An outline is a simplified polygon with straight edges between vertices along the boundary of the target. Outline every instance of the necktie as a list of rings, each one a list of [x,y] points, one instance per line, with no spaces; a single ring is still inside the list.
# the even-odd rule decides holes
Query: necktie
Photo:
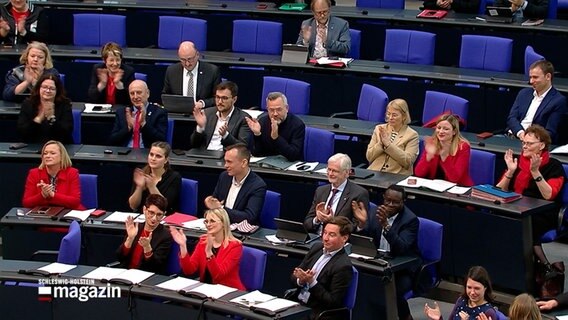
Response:
[[[317,279],[321,271],[329,261],[331,258],[331,254],[327,252],[324,252],[316,262],[311,269],[314,273],[314,278]],[[303,302],[307,303],[310,296],[309,288],[309,284],[305,284],[298,296],[298,299]]]
[[[335,188],[331,190],[331,196],[328,201],[326,205],[326,209],[329,211],[330,211],[333,205],[333,202],[336,195],[339,190],[336,188]]]
[[[140,148],[140,122],[141,114],[142,114],[141,110],[137,109],[137,113],[136,113],[134,126],[133,131],[133,148]]]
[[[187,96],[190,97],[194,97],[194,87],[193,72],[190,71],[188,72],[189,78],[187,89]]]
[[[324,44],[327,37],[327,29],[325,25],[318,25],[317,28],[317,32],[316,41],[314,49],[314,58],[319,58],[323,57],[327,55],[326,49],[324,48]]]

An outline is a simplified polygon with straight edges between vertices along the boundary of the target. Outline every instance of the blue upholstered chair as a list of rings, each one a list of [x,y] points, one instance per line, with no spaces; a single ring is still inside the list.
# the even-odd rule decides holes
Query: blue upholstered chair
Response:
[[[280,216],[280,212],[281,194],[273,191],[267,190],[265,199],[260,218],[260,225],[262,228],[277,229],[277,227],[274,221],[274,218],[278,218]]]
[[[346,293],[343,301],[344,307],[340,308],[327,310],[322,312],[316,316],[316,319],[351,319],[351,312],[355,305],[357,293],[359,271],[354,267],[352,267],[353,273],[352,278]]]
[[[166,271],[167,275],[172,275],[181,274],[181,266],[179,262],[179,245],[174,241],[171,242],[171,247],[167,262]]]
[[[547,19],[556,19],[557,17],[557,11],[559,3],[559,0],[549,0],[548,2],[548,6]]]
[[[60,72],[59,77],[63,87],[65,87],[65,83],[66,75],[61,73]]]
[[[174,123],[175,125],[174,119],[170,118],[168,118],[168,124],[166,136],[166,140],[170,145],[171,146],[173,145],[173,141]]]
[[[405,1],[403,0],[356,0],[356,7],[376,8],[391,9],[404,9],[405,7]]]
[[[307,82],[291,79],[278,77],[266,76],[263,79],[263,85],[261,106],[263,110],[266,110],[266,98],[270,92],[281,92],[285,94],[288,100],[289,107],[291,112],[297,115],[300,114],[308,114],[310,105],[310,93],[311,85]]]
[[[82,111],[78,109],[74,109],[72,110],[73,118],[73,130],[72,135],[74,145],[75,144],[81,144],[81,115]]]
[[[497,319],[495,320],[507,320],[508,318],[507,316],[500,311],[496,309],[496,311],[495,309]]]
[[[351,38],[351,45],[350,50],[348,56],[351,58],[355,59],[359,59],[360,57],[361,37],[361,31],[359,30],[353,29],[349,29]]]
[[[57,256],[57,262],[66,264],[70,264],[74,265],[78,264],[80,258],[81,248],[81,229],[79,223],[76,221],[72,221],[70,225],[67,233],[62,239],[60,243],[59,251],[45,250],[39,250],[33,253],[31,259],[33,260],[41,256]]]
[[[434,64],[435,47],[436,35],[432,33],[412,30],[392,29],[387,29],[386,33],[384,51],[384,61],[391,62],[395,62],[415,64],[432,65]]]
[[[470,159],[469,164],[469,173],[475,185],[484,184],[489,184],[493,185],[495,181],[495,164],[496,156],[494,153],[475,149],[471,149]]]
[[[182,178],[182,184],[180,194],[180,206],[179,210],[183,213],[193,215],[197,215],[198,187],[198,181],[192,180],[193,179]]]
[[[135,79],[137,80],[141,80],[145,82],[147,82],[147,74],[143,73],[135,72]]]
[[[310,127],[306,127],[305,137],[304,144],[304,160],[310,162],[316,161],[322,163],[327,163],[329,158],[334,152],[334,147],[335,133],[326,130]]]
[[[192,41],[199,51],[204,51],[207,49],[207,21],[200,19],[184,17],[166,16],[160,16],[159,19],[158,47],[164,49],[178,49],[180,43],[184,41]]]
[[[529,71],[530,65],[536,61],[545,59],[545,57],[535,52],[532,46],[528,45],[525,50],[524,61],[525,71],[525,75],[529,76]]]
[[[423,112],[422,122],[426,123],[446,112],[450,112],[457,115],[461,118],[467,121],[468,110],[469,106],[469,101],[460,97],[442,92],[432,91],[426,91]]]
[[[280,55],[282,50],[282,23],[278,22],[253,20],[233,20],[232,52],[237,52],[263,54],[267,54]]]
[[[248,291],[261,290],[263,287],[267,256],[266,252],[261,250],[245,246],[244,245],[240,261],[239,270],[240,277],[243,284]]]
[[[553,242],[560,238],[564,237],[568,235],[568,214],[566,214],[566,210],[568,206],[568,188],[565,184],[560,195],[563,205],[559,212],[558,219],[558,227],[554,229],[548,231],[540,238],[543,243]],[[568,176],[568,164],[562,164],[566,175]]]
[[[107,14],[74,14],[74,27],[73,44],[77,46],[94,46],[99,47],[109,42],[115,42],[122,46],[126,46],[126,17],[124,16]]]
[[[363,84],[361,88],[356,117],[360,120],[379,122],[383,123],[385,119],[385,114],[388,103],[388,95],[383,90],[368,84]],[[329,117],[334,118],[354,118],[355,114],[352,112],[340,112],[338,113],[334,113]]]
[[[462,39],[459,65],[461,68],[465,68],[496,71],[505,72],[510,72],[513,46],[513,40],[511,39],[491,36],[473,35],[462,35]]]
[[[91,174],[81,174],[79,175],[81,190],[81,204],[85,207],[89,209],[98,208],[98,176]]]

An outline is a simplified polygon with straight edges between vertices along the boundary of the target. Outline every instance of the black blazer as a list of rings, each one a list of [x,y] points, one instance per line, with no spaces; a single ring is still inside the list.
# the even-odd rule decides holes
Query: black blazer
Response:
[[[26,99],[21,106],[17,124],[17,129],[24,142],[29,143],[44,143],[50,140],[56,140],[66,144],[73,144],[72,134],[74,125],[73,121],[72,108],[71,103],[63,104],[56,104],[54,113],[56,120],[51,124],[47,121],[44,120],[41,124],[38,124],[32,120],[38,115],[37,107],[33,107],[29,99]]]
[[[172,242],[171,234],[161,223],[152,233],[152,238],[150,242],[153,251],[153,255],[147,260],[142,256],[142,258],[137,268],[137,269],[166,275],[168,256],[169,256]],[[144,222],[138,225],[138,233],[130,249],[126,255],[122,253],[123,245],[122,243],[117,251],[117,255],[121,268],[127,268],[134,252],[134,249],[137,244],[141,234],[144,229]]]
[[[248,146],[249,144],[251,133],[250,129],[247,124],[245,118],[247,114],[239,108],[235,107],[228,123],[228,129],[229,133],[227,137],[221,140],[222,147],[226,147],[238,143],[244,143]],[[206,149],[212,139],[218,119],[216,113],[218,108],[210,108],[205,109],[206,123],[205,129],[202,133],[198,133],[196,129],[192,134],[190,139],[191,147],[192,148]]]
[[[237,223],[247,219],[250,224],[259,225],[260,221],[260,215],[264,204],[267,186],[265,182],[254,172],[250,171],[250,172],[238,194],[232,209],[225,207],[230,219],[230,223]],[[233,177],[229,176],[226,171],[221,173],[214,191],[212,195],[220,201],[225,201],[228,195],[232,182]]]
[[[135,70],[131,67],[122,63],[120,67],[124,72],[122,80],[124,86],[124,90],[115,90],[115,96],[116,104],[127,105],[131,103],[128,90],[130,83],[135,80]],[[97,69],[105,68],[105,63],[98,63],[93,66],[90,85],[88,91],[88,102],[93,103],[107,103],[106,98],[106,88],[101,92],[98,91],[97,87],[99,80],[97,74]]]
[[[220,72],[218,67],[207,62],[199,61],[197,82],[196,101],[203,100],[205,103],[205,107],[210,107],[215,105],[214,94],[215,87],[221,82]],[[169,94],[182,95],[186,90],[183,86],[183,73],[186,72],[181,63],[177,63],[167,67],[162,93]]]
[[[343,307],[344,298],[351,281],[353,275],[352,264],[344,249],[336,253],[320,272],[317,278],[317,284],[313,287],[309,289],[310,296],[306,305],[312,309],[312,314],[311,318],[313,318],[322,311],[337,308]],[[323,253],[323,243],[319,242],[312,246],[312,247],[298,267],[304,270],[311,269]],[[297,287],[297,278],[292,273],[291,280]],[[294,295],[296,299],[302,288],[298,288]]]
[[[160,141],[166,141],[166,137],[168,122],[168,118],[167,111],[161,107],[151,103],[149,103],[146,112],[146,124],[141,129],[143,143],[145,148],[149,148],[153,142]],[[127,146],[131,139],[132,139],[133,131],[128,129],[125,112],[126,108],[133,108],[133,106],[117,108],[114,126],[110,137],[109,144],[119,146]]]

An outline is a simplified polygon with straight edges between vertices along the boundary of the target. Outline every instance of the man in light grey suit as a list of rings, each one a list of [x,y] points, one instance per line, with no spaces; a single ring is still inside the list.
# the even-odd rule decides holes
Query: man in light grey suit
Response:
[[[297,42],[298,45],[309,46],[310,57],[317,58],[328,56],[335,56],[346,57],[350,50],[351,40],[348,21],[332,16],[330,12],[331,4],[330,0],[315,0],[311,2],[311,7],[314,17],[306,20],[302,22],[301,30]]]
[[[193,96],[196,102],[195,105],[198,108],[211,107],[215,105],[214,94],[214,87],[220,83],[220,72],[218,67],[212,64],[205,62],[199,60],[200,54],[193,42],[185,41],[180,44],[178,51],[179,62],[168,67],[166,73],[162,93],[187,96]],[[190,78],[193,82],[189,85]],[[191,92],[188,92],[191,85]]]
[[[234,82],[226,81],[217,85],[215,89],[215,94],[216,108],[208,108],[204,110],[194,108],[193,114],[195,118],[197,125],[195,130],[191,136],[191,148],[195,148],[211,150],[223,150],[223,148],[240,142],[248,145],[251,133],[245,119],[246,113],[233,105],[237,101],[238,91],[238,87]]]

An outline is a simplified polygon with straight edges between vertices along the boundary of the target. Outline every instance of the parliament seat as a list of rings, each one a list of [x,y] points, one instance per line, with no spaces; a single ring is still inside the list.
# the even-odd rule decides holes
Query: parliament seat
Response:
[[[527,75],[528,77],[529,73],[531,64],[535,62],[536,61],[545,59],[545,57],[535,52],[532,46],[528,45],[525,50],[524,61],[525,70],[524,68],[525,75]]]
[[[243,246],[242,256],[241,257],[239,267],[239,274],[245,288],[249,291],[260,290],[263,288],[267,257],[267,253],[261,250],[245,246]]]
[[[292,79],[279,77],[265,76],[263,80],[262,98],[261,105],[263,110],[266,110],[266,98],[270,92],[280,92],[287,96],[289,107],[289,111],[296,115],[301,114],[309,114],[310,102],[310,93],[311,85],[308,83],[303,81]]]
[[[233,20],[233,27],[232,51],[246,53],[267,54],[280,55],[282,50],[282,23],[278,22],[254,20]]]
[[[360,58],[361,38],[361,31],[359,30],[353,29],[349,29],[350,33],[351,41],[351,45],[348,57],[355,59],[359,59]]]
[[[469,106],[469,101],[463,98],[451,94],[426,90],[423,112],[422,123],[424,124],[448,112],[457,115],[463,120],[467,121]]]
[[[391,29],[387,29],[386,33],[384,49],[384,61],[389,62],[395,62],[415,64],[430,65],[434,64],[435,49],[436,35],[432,33],[413,30]]]
[[[281,194],[273,191],[267,190],[266,193],[265,199],[261,213],[260,220],[260,227],[264,228],[273,229],[277,229],[276,222],[275,224],[274,218],[278,218],[280,215]]]
[[[180,194],[180,206],[179,210],[183,213],[192,215],[197,216],[198,186],[198,181],[186,178],[182,178],[182,184]]]
[[[310,127],[306,127],[304,145],[304,160],[308,162],[314,162],[327,163],[330,156],[334,154],[334,147],[335,133],[322,129]]]
[[[74,21],[73,32],[73,44],[76,46],[94,46],[99,47],[109,42],[115,42],[122,46],[126,46],[126,16],[107,14],[74,14],[73,17]]]
[[[158,47],[164,49],[178,49],[180,43],[184,41],[192,41],[200,52],[207,50],[207,20],[186,17],[164,16],[159,16]]]
[[[462,39],[459,63],[459,68],[465,68],[485,70],[504,72],[510,72],[511,67],[513,44],[513,39],[499,37],[478,35],[462,35]]]
[[[79,174],[80,183],[81,191],[81,203],[85,208],[89,209],[98,208],[98,175],[90,174]]]

